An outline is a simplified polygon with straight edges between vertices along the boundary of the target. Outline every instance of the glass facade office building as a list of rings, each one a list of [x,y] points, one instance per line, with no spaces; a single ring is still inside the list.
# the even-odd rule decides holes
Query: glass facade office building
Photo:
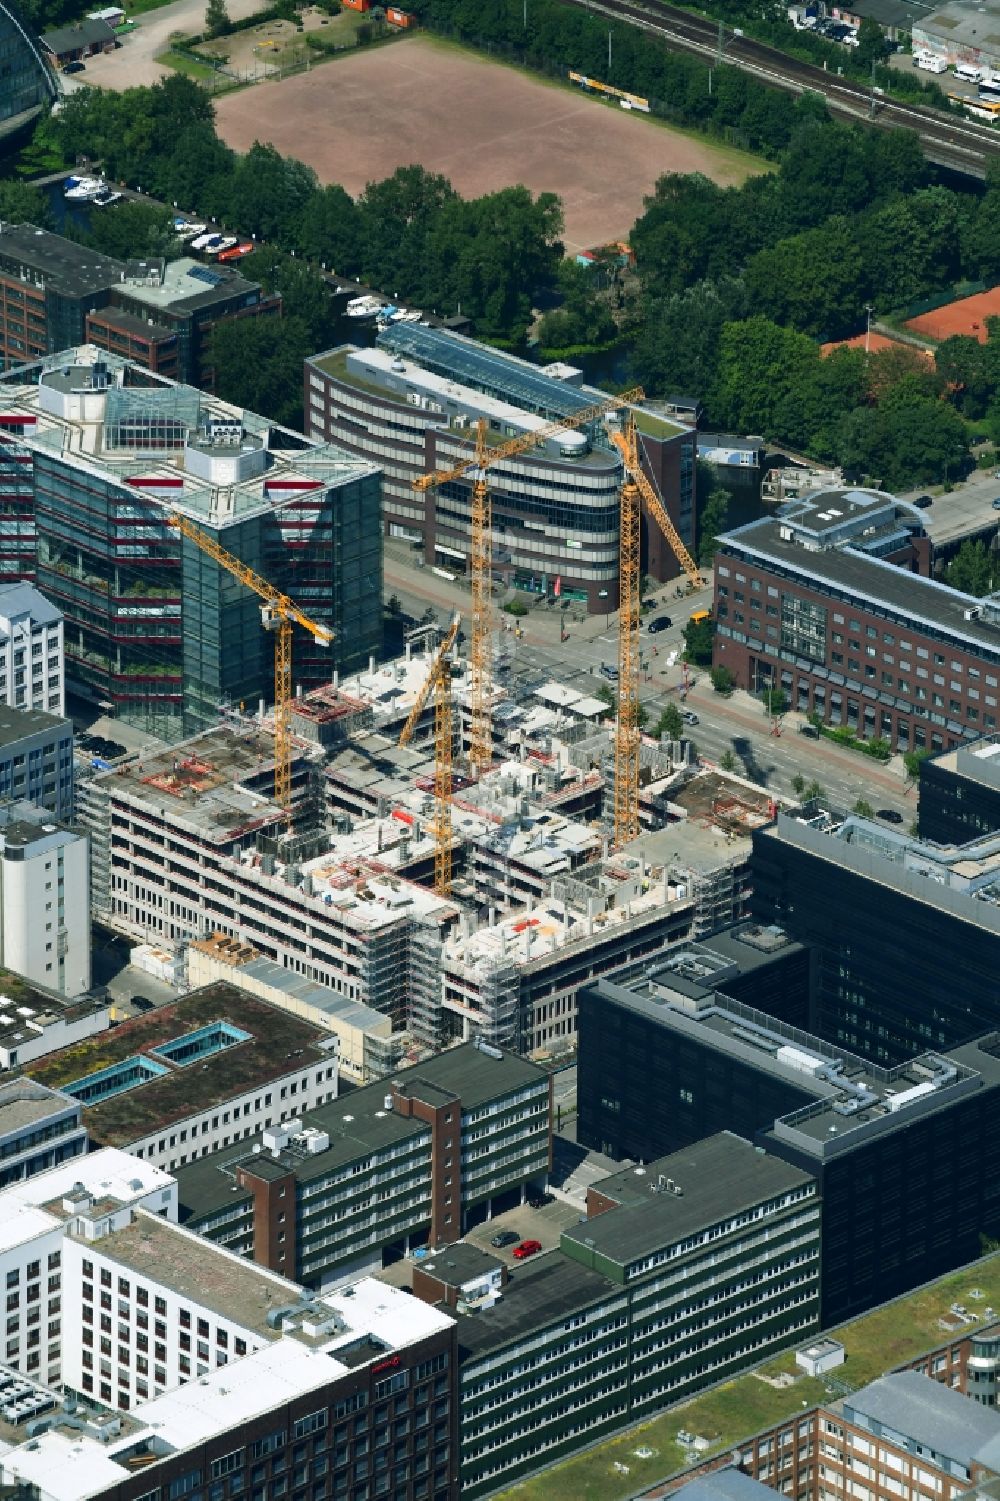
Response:
[[[25,125],[56,97],[56,87],[37,38],[14,6],[4,2],[0,7],[0,141]]]
[[[11,486],[30,507],[33,536],[25,534],[26,517],[13,517],[6,562],[27,572],[64,613],[67,688],[162,739],[177,740],[218,722],[220,708],[273,700],[274,637],[262,624],[259,598],[169,523],[176,509],[335,633],[332,647],[319,647],[307,632],[295,628],[292,683],[306,691],[365,663],[381,646],[380,474],[375,467],[215,402],[194,388],[176,385],[91,350],[89,362],[69,365],[65,355],[6,377],[0,424],[0,456],[7,455]]]

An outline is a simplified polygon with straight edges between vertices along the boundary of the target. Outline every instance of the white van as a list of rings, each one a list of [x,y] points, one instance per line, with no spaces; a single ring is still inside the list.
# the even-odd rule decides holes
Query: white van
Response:
[[[914,63],[917,68],[936,74],[947,72],[947,61],[931,53],[916,53],[914,57]]]
[[[983,69],[972,63],[955,63],[955,74],[956,78],[972,83],[978,84],[982,82],[984,77]]]

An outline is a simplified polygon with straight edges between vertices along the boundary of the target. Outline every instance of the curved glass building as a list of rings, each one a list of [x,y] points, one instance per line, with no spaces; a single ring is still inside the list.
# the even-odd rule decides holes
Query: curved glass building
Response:
[[[56,95],[56,85],[37,38],[16,9],[6,0],[0,0],[0,142],[29,124]]]

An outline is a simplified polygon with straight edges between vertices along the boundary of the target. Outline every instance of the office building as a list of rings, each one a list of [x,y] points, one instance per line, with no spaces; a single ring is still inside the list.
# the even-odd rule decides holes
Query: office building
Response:
[[[277,588],[287,591],[311,618],[335,633],[329,648],[297,629],[293,645],[292,684],[305,688],[329,681],[332,672],[362,662],[381,645],[380,481],[376,469],[329,445],[317,444],[252,413],[229,406],[191,386],[175,384],[88,345],[10,373],[1,381],[4,405],[0,453],[16,472],[17,514],[31,535],[19,533],[19,573],[33,579],[64,614],[67,689],[170,742],[218,720],[220,708],[273,696],[274,639],[261,620],[261,598],[168,522],[178,512]]]
[[[456,1309],[460,1363],[462,1496],[479,1497],[626,1423],[640,1420],[757,1360],[818,1327],[820,1212],[813,1178],[724,1133],[642,1169],[629,1169],[593,1186],[585,1222],[563,1233],[560,1247],[518,1266],[514,1282],[498,1285],[492,1258],[479,1252],[479,1273],[466,1254],[451,1271],[448,1253],[435,1257],[427,1271],[437,1288],[414,1275],[414,1291]],[[461,1300],[450,1299],[440,1283],[458,1281]]]
[[[990,1122],[1000,1084],[1000,1042],[995,1032],[946,1052],[925,1052],[891,1068],[876,1064],[715,992],[697,993],[666,969],[617,985],[606,980],[583,995],[579,1051],[580,1142],[642,1162],[727,1128],[812,1174],[818,1185],[824,1208],[822,1325],[828,1327],[980,1255],[982,1235],[994,1236],[1000,1219],[992,1188],[1000,1159]]]
[[[310,435],[338,443],[384,467],[385,532],[413,544],[427,564],[461,576],[468,572],[470,545],[470,482],[453,482],[423,494],[412,489],[412,480],[425,472],[455,465],[468,457],[479,419],[486,420],[492,445],[533,432],[602,401],[604,393],[580,385],[581,372],[562,366],[543,369],[459,335],[410,323],[391,325],[379,334],[373,350],[347,345],[308,359],[305,368],[305,407]],[[492,470],[493,574],[507,585],[529,592],[585,601],[590,612],[617,609],[620,463],[599,422],[565,431]],[[695,437],[693,429],[644,409],[638,415],[644,465],[685,545],[693,550],[696,527],[694,483]],[[671,579],[682,570],[655,520],[644,516],[643,568],[653,579]]]
[[[170,263],[161,258],[120,261],[30,224],[0,225],[0,371],[87,343],[160,375],[209,389],[215,387],[209,347],[212,330],[221,321],[237,317],[280,315],[281,296],[268,294],[231,266],[206,266],[186,256]],[[71,55],[79,44],[77,28],[64,28],[52,38]],[[107,28],[104,21],[87,20],[84,25]]]
[[[452,1245],[469,1227],[521,1202],[527,1186],[545,1184],[550,1165],[550,1079],[539,1067],[499,1050],[465,1045],[423,1062],[245,1142],[238,1150],[217,1152],[177,1172],[182,1223],[234,1252],[314,1287],[329,1287],[385,1266],[416,1248]]]
[[[29,1079],[23,1078],[0,1083],[0,1189],[58,1166],[70,1159],[87,1153],[89,1145],[79,1102],[61,1092],[47,1088]]]
[[[226,983],[215,983],[119,1025],[97,1041],[88,1039],[28,1063],[26,1073],[40,1084],[55,1087],[81,1103],[85,1125],[96,1144],[120,1149],[167,1171],[249,1139],[266,1126],[277,1125],[338,1096],[336,1042],[332,1035]]]
[[[991,734],[975,744],[958,746],[954,750],[921,760],[919,770],[918,826],[921,839],[944,845],[963,845],[1000,831],[1000,737]]]
[[[61,612],[28,583],[0,585],[0,700],[10,707],[39,709],[60,716],[65,714],[63,620]]]
[[[894,750],[942,750],[997,729],[1000,694],[1000,616],[995,599],[967,596],[929,577],[929,545],[917,509],[880,492],[830,488],[721,536],[715,562],[715,664],[728,668],[739,686],[757,694],[770,685],[783,688],[793,709],[816,714],[828,724],[849,727],[865,740],[881,736]]]
[[[69,999],[80,997],[91,989],[91,962],[89,852],[87,836],[51,821],[47,814],[25,802],[0,804],[0,966],[36,984],[43,985]]]
[[[389,1073],[398,1061],[398,1036],[394,1041],[390,1017],[262,956],[251,945],[218,933],[188,945],[185,952],[186,981],[191,990],[223,980],[327,1031],[335,1036],[339,1071],[358,1083],[368,1083]]]
[[[72,722],[42,710],[0,707],[0,799],[26,802],[50,812],[59,820],[72,820],[74,813],[74,743]]]
[[[22,1068],[46,1054],[106,1031],[111,1023],[111,1005],[107,998],[91,997],[70,1001],[50,989],[30,984],[17,975],[0,971],[0,1068],[7,1070]]]
[[[242,1262],[175,1225],[174,1183],[165,1173],[107,1149],[6,1191],[0,1198],[5,1233],[0,1262],[8,1291],[7,1362],[0,1374],[4,1444],[2,1482],[29,1487],[23,1494],[61,1501],[137,1501],[147,1497],[237,1496],[254,1484],[266,1498],[285,1493],[328,1499],[366,1492],[411,1501],[457,1501],[454,1321],[396,1289],[369,1280],[321,1300],[276,1273]],[[76,1405],[60,1406],[62,1389],[77,1395]]]
[[[883,1064],[897,1062],[927,1048],[948,1048],[1000,1025],[995,979],[1000,951],[1000,911],[994,850],[989,836],[961,845],[938,845],[920,841],[881,823],[810,806],[804,810],[779,813],[775,822],[753,833],[753,909],[757,921],[779,924],[814,952],[814,983],[810,1031]]]
[[[11,139],[20,132],[26,132],[57,96],[56,85],[37,35],[12,0],[5,0],[0,9],[0,56],[4,61],[5,86],[0,101],[0,141]]]

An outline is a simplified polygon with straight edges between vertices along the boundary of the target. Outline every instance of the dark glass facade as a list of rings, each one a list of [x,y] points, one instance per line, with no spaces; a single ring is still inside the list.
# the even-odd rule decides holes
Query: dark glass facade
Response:
[[[918,820],[920,837],[941,844],[964,844],[1000,830],[1000,778],[995,786],[984,778],[964,774],[963,763],[977,753],[971,748],[960,753],[921,761],[919,776],[919,805]]]
[[[0,140],[26,123],[55,97],[55,85],[36,36],[16,8],[6,1],[0,7]]]

